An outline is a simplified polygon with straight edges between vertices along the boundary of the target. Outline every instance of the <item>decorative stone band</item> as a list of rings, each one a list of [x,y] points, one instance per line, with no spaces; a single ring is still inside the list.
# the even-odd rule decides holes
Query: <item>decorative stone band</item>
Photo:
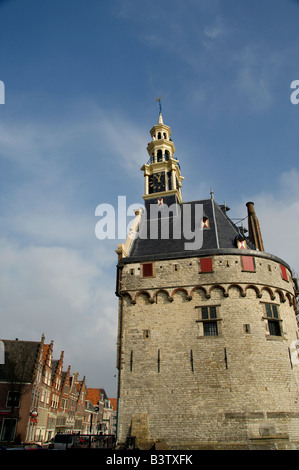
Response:
[[[238,288],[241,297],[246,297],[248,289],[254,289],[257,298],[262,298],[263,291],[267,291],[269,293],[271,300],[275,300],[277,295],[281,303],[289,302],[289,305],[295,307],[295,296],[284,290],[277,288],[272,288],[267,285],[258,284],[234,283],[225,285],[216,284],[204,285],[199,285],[171,288],[151,288],[144,290],[139,290],[135,291],[129,290],[121,290],[119,293],[121,297],[127,296],[133,305],[137,302],[139,296],[143,295],[147,297],[149,303],[155,303],[157,295],[160,293],[166,294],[168,301],[172,302],[176,293],[181,291],[185,296],[186,300],[191,301],[193,298],[194,291],[202,291],[206,299],[210,299],[213,289],[219,289],[223,292],[223,297],[229,297],[229,293],[232,288]]]

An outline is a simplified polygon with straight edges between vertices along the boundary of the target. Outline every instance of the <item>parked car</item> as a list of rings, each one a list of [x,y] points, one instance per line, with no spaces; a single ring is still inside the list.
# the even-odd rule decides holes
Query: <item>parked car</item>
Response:
[[[79,435],[71,434],[62,434],[58,433],[54,438],[53,442],[53,446],[51,446],[52,449],[63,450],[75,448],[79,448],[80,446],[80,439]]]

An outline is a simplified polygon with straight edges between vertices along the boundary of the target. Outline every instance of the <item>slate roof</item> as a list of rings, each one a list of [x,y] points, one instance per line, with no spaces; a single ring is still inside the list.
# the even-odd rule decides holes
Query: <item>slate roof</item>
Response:
[[[2,340],[5,347],[5,364],[0,366],[0,380],[18,381],[25,382],[31,382],[33,378],[36,363],[39,351],[41,346],[41,342],[10,340]]]
[[[243,234],[227,215],[227,211],[224,206],[217,204],[213,198],[202,200],[187,202],[180,205],[182,215],[186,211],[187,205],[191,211],[191,221],[190,228],[193,233],[196,228],[200,228],[198,219],[195,215],[195,209],[196,205],[202,205],[203,211],[203,215],[209,219],[209,228],[202,231],[203,237],[203,241],[200,247],[195,249],[191,249],[190,242],[194,241],[186,233],[183,227],[183,215],[180,218],[174,217],[170,214],[167,218],[170,226],[169,239],[162,239],[160,232],[158,234],[158,238],[154,239],[148,235],[145,240],[138,236],[133,243],[129,255],[120,262],[126,263],[159,259],[169,259],[196,256],[203,256],[208,253],[231,250],[237,250],[237,245],[236,238]],[[181,227],[181,238],[174,238],[172,228],[180,219]],[[141,224],[143,228],[147,227],[147,234],[150,234],[150,221],[145,213],[143,217]],[[245,236],[248,250],[256,250],[255,246]],[[186,244],[190,243],[188,249],[186,249]]]

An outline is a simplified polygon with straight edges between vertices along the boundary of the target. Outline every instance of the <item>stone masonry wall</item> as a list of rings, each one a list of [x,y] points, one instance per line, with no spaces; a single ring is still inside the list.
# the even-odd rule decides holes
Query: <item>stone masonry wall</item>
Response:
[[[120,392],[118,441],[123,444],[130,433],[134,416],[147,415],[149,443],[163,441],[172,449],[215,448],[298,448],[299,440],[298,361],[294,345],[299,338],[294,309],[294,291],[290,272],[287,281],[282,279],[279,261],[260,257],[255,257],[255,272],[243,272],[240,255],[213,255],[213,273],[199,273],[199,258],[156,261],[154,267],[154,277],[142,278],[141,264],[126,264],[122,271],[120,308],[121,324],[119,334]],[[218,336],[204,336],[201,310],[202,306],[216,306]],[[278,307],[281,336],[270,335],[265,307],[266,302]],[[135,424],[134,432],[138,434]]]

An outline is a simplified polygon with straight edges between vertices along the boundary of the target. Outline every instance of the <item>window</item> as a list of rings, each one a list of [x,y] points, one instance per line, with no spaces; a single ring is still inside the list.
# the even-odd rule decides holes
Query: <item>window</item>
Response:
[[[242,256],[242,265],[243,271],[255,272],[255,267],[254,258],[251,256]]]
[[[246,240],[242,239],[238,239],[237,241],[237,245],[238,249],[245,249],[247,248],[246,244]]]
[[[18,391],[10,391],[8,392],[7,403],[7,407],[17,407],[19,406],[20,396],[20,392]]]
[[[282,265],[280,265],[281,269],[282,278],[287,281],[288,281],[288,277],[286,267]]]
[[[143,330],[143,338],[145,339],[149,338],[150,334],[150,331],[148,330]]]
[[[208,217],[204,216],[202,220],[202,229],[207,229],[211,226],[209,226],[209,221]]]
[[[0,440],[3,441],[10,442],[8,441],[13,441],[15,436],[15,432],[17,420],[15,419],[12,420],[11,418],[4,418],[2,426],[2,428]]]
[[[203,324],[204,332],[204,336],[216,336],[218,335],[217,322],[206,322]]]
[[[212,258],[202,258],[200,261],[200,268],[201,272],[212,272]]]
[[[142,276],[145,277],[153,277],[153,263],[146,263],[142,265]]]
[[[201,312],[203,323],[203,332],[204,336],[217,336],[218,332],[217,321],[215,321],[217,318],[217,313],[215,305],[210,307],[203,307],[201,308]]]
[[[269,334],[273,336],[281,336],[281,330],[279,317],[278,313],[278,309],[277,305],[273,304],[266,303],[265,306],[266,313],[266,317],[268,321],[268,324]]]

